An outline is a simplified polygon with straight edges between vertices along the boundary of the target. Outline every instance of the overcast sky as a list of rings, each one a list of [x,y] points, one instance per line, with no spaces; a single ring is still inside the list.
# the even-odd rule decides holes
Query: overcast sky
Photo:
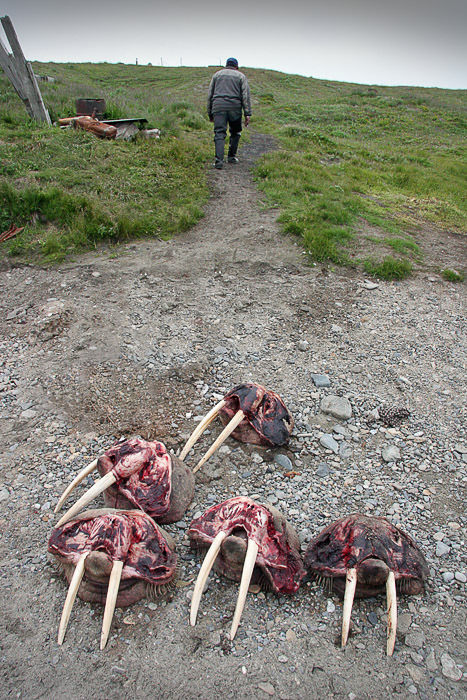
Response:
[[[271,69],[332,80],[383,85],[412,85],[467,89],[467,0],[269,0],[238,0],[223,2],[211,0],[114,0],[0,0],[0,13],[11,17],[27,60],[54,61],[122,62],[174,66],[204,66],[221,63],[229,56],[237,56],[240,66]],[[1,29],[1,41],[6,41]]]

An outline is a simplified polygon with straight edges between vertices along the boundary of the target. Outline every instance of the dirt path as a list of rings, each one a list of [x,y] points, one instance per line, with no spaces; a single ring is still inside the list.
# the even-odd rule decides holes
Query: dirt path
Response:
[[[459,697],[465,656],[465,490],[467,455],[465,432],[465,287],[446,283],[422,270],[408,282],[368,285],[359,274],[307,266],[299,246],[279,233],[274,211],[263,208],[249,170],[260,153],[273,146],[265,136],[255,135],[241,153],[241,162],[210,174],[212,196],[204,218],[193,230],[168,242],[138,242],[116,251],[89,254],[57,269],[3,265],[0,280],[2,323],[0,366],[1,431],[5,449],[0,465],[2,697],[47,698],[314,698]],[[169,528],[177,540],[180,559],[180,584],[172,601],[158,605],[144,601],[126,610],[117,610],[106,651],[98,651],[103,609],[77,600],[63,647],[56,646],[56,633],[67,588],[45,551],[55,502],[76,471],[122,436],[160,437],[170,449],[179,450],[200,417],[232,386],[251,379],[278,391],[295,417],[296,429],[289,447],[276,453],[231,442],[198,473],[195,497],[183,521]],[[212,504],[240,494],[274,502],[296,528],[304,547],[331,520],[358,510],[400,523],[419,543],[432,568],[427,594],[401,601],[398,639],[393,659],[386,658],[384,600],[376,599],[355,603],[353,631],[345,651],[338,648],[342,603],[307,580],[294,598],[250,594],[234,644],[227,641],[238,586],[214,576],[203,598],[197,627],[188,626],[189,601],[200,558],[189,549],[183,536],[192,518]],[[387,429],[369,413],[382,405],[407,406],[412,416],[398,429]],[[332,393],[349,399],[353,411],[349,421],[320,412],[322,398]],[[191,465],[219,431],[217,424],[187,459]],[[402,458],[386,462],[381,451],[390,446],[398,449]],[[311,374],[328,375],[330,387],[315,388]],[[323,434],[333,435],[337,449],[325,449],[319,441]],[[464,243],[456,237],[456,257]]]

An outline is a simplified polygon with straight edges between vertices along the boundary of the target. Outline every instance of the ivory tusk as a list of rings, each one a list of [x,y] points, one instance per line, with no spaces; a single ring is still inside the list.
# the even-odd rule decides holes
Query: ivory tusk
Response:
[[[54,510],[54,514],[58,512],[65,501],[67,500],[68,496],[75,487],[84,480],[85,477],[92,473],[96,469],[97,465],[98,459],[96,459],[78,473],[78,474],[64,491],[61,496]]]
[[[222,407],[226,404],[226,400],[221,400],[218,404],[211,409],[201,421],[192,433],[180,454],[179,458],[182,462],[189,451],[209,425],[218,415]]]
[[[386,652],[388,656],[392,656],[394,649],[396,637],[397,623],[397,598],[395,578],[394,572],[390,570],[386,583],[387,600],[388,610],[387,637],[387,647]]]
[[[116,482],[116,478],[112,471],[106,474],[96,482],[81,497],[61,518],[55,526],[58,527],[74,517],[77,514],[95,498],[107,488]]]
[[[86,558],[90,551],[82,553],[73,573],[64,605],[60,622],[58,634],[58,644],[61,645],[64,639],[73,605],[82,579],[84,574],[84,567]]]
[[[193,470],[193,474],[197,472],[203,464],[207,461],[229,436],[241,422],[245,416],[244,412],[242,410],[238,410],[234,417],[230,421],[206,453],[198,463]]]
[[[217,556],[223,541],[227,537],[227,533],[220,531],[216,535],[207,552],[197,578],[193,592],[190,613],[190,621],[191,627],[195,625],[202,594],[207,579]]]
[[[103,650],[106,645],[108,638],[113,617],[116,604],[122,571],[124,565],[122,561],[114,561],[109,580],[108,590],[107,594],[102,627],[100,645],[100,649]]]
[[[357,580],[357,572],[355,568],[351,568],[347,570],[346,577],[346,582],[344,599],[343,610],[342,632],[341,643],[342,648],[346,647],[350,626],[350,622],[353,603]]]
[[[258,546],[254,540],[249,539],[242,574],[237,602],[230,632],[230,640],[233,640],[236,634],[246,600],[247,595],[258,552]]]

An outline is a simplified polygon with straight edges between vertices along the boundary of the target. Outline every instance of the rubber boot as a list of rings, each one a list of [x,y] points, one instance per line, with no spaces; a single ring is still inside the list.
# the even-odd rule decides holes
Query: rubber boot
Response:
[[[228,154],[228,162],[234,163],[238,162],[236,155],[239,143],[240,137],[239,133],[230,136],[230,140]]]
[[[221,139],[215,139],[215,167],[218,169],[222,169],[224,160],[224,154],[225,140]]]

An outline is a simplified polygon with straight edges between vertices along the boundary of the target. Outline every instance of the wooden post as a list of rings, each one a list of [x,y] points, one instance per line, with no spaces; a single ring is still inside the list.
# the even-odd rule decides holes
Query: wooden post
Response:
[[[9,52],[0,39],[0,65],[11,82],[15,90],[24,103],[27,111],[30,116],[37,121],[45,121],[49,126],[51,123],[50,116],[43,102],[36,78],[30,63],[26,61],[12,23],[9,17],[5,16],[0,19],[11,48],[12,53]]]

